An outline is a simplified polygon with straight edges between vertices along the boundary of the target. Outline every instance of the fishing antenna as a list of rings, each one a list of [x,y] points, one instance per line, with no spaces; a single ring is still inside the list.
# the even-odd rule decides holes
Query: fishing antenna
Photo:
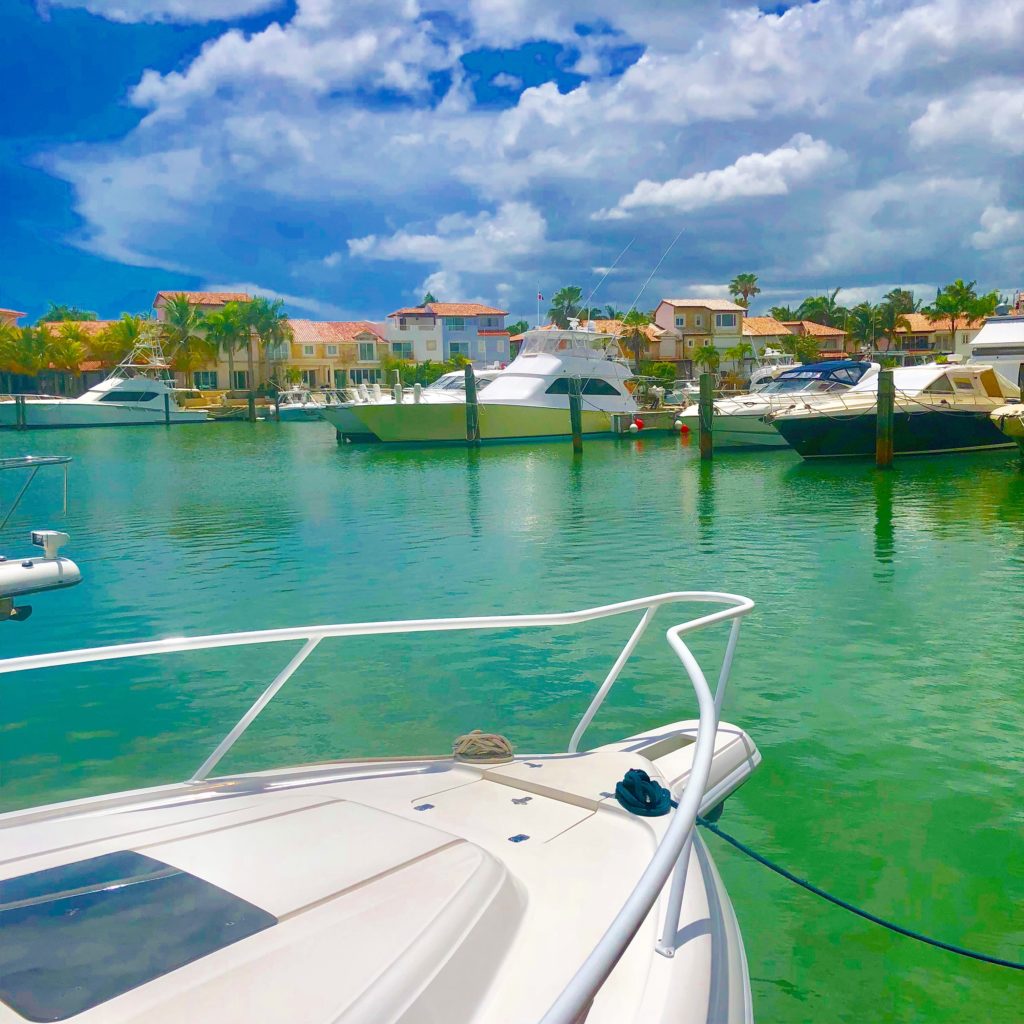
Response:
[[[583,308],[587,311],[587,321],[591,319],[589,313],[591,301],[598,290],[618,263],[619,261],[635,240],[635,235],[627,244],[613,263],[606,271],[604,275],[593,289],[586,301]]]
[[[679,231],[645,281],[634,301],[627,311],[626,316],[635,309],[645,289],[681,236],[685,228]]]

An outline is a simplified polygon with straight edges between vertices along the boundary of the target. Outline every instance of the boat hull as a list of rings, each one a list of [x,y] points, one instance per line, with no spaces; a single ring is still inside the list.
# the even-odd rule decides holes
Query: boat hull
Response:
[[[715,413],[712,430],[713,448],[718,449],[784,449],[788,445],[773,424],[766,422],[761,415],[723,414]],[[681,416],[682,420],[694,434],[699,432],[699,416],[695,410]]]
[[[153,425],[163,425],[169,421],[163,409],[137,408],[110,403],[103,404],[71,401],[45,402],[27,401],[24,406],[25,428],[34,429]],[[182,410],[172,407],[169,414],[170,424],[208,422],[208,415],[202,410]],[[0,428],[18,428],[17,407],[15,401],[0,402]]]
[[[1012,448],[1012,443],[991,421],[987,411],[923,410],[911,412],[897,410],[893,419],[893,435],[894,453],[900,455],[938,454]],[[805,459],[872,456],[875,451],[876,415],[873,411],[853,416],[797,416],[775,420],[779,435]]]
[[[996,427],[1007,437],[1016,443],[1024,454],[1024,411],[1018,406],[1000,408],[993,412],[991,418]]]
[[[362,425],[362,432],[388,443],[423,443],[466,442],[466,408],[464,403],[418,404],[367,405],[355,407],[351,410]],[[482,402],[478,405],[480,441],[491,441],[564,437],[571,434],[568,408],[557,408]],[[583,434],[602,434],[612,432],[611,413],[603,410],[584,409],[582,413]]]

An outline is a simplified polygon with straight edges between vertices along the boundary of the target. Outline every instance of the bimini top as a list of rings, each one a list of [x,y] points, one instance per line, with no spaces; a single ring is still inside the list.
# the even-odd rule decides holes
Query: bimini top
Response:
[[[995,354],[993,348],[1007,346],[1024,347],[1024,316],[1007,316],[1005,317],[994,317],[987,319],[984,326],[970,343],[972,357],[988,353]]]
[[[1000,398],[1020,398],[1020,389],[988,364],[940,364],[932,363],[919,366],[895,367],[892,372],[895,387],[898,394],[907,395],[930,394],[955,394],[963,397],[980,396]],[[851,393],[877,392],[878,380],[877,375],[869,379],[865,378],[852,389]]]
[[[540,355],[549,355],[590,359],[601,359],[619,355],[618,345],[612,335],[581,328],[575,329],[534,329],[525,333],[518,358]]]

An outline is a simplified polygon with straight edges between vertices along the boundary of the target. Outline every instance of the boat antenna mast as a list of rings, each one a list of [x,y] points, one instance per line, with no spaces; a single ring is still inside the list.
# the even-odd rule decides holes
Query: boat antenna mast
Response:
[[[110,376],[127,378],[142,375],[151,376],[166,382],[173,382],[170,363],[165,356],[162,344],[162,334],[158,323],[150,321],[142,325],[140,332],[131,350],[117,365]]]

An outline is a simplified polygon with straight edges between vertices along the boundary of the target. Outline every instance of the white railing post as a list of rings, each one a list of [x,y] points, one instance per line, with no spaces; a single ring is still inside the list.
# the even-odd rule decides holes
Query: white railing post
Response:
[[[686,881],[693,839],[693,827],[690,832],[681,851],[673,873],[671,887],[667,903],[665,920],[660,939],[656,946],[656,952],[668,958],[673,958],[675,950],[675,944]]]
[[[194,774],[189,781],[195,783],[203,781],[253,721],[287,681],[318,645],[320,638],[309,638],[301,649],[246,712],[239,721]]]
[[[730,674],[735,651],[737,645],[741,623],[741,619],[737,618],[732,621],[730,633],[715,695],[716,718],[720,719],[726,690]]]
[[[568,753],[576,753],[581,739],[625,665],[646,629],[656,610],[656,606],[650,606],[645,611],[640,621],[619,655],[577,726],[571,738],[568,748]]]

